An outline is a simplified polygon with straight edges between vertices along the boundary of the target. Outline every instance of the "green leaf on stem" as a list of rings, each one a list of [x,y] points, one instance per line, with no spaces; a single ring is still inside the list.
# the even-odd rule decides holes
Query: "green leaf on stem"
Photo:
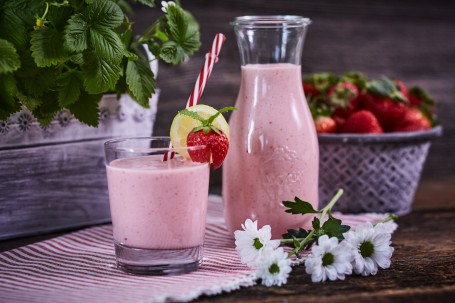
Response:
[[[0,39],[0,74],[3,74],[13,72],[20,68],[21,63],[19,57],[13,44],[6,40],[2,39]]]
[[[63,46],[64,42],[62,34],[56,30],[52,28],[47,27],[43,27],[36,30],[31,33],[31,39],[30,41],[31,45],[30,50],[31,48],[32,55],[38,67],[46,67],[59,64],[66,61],[68,57],[68,53]]]
[[[127,64],[126,75],[126,82],[131,93],[132,93],[133,97],[140,105],[144,107],[149,108],[149,99],[155,90],[155,81],[154,76],[147,61],[143,60],[136,60],[138,61],[129,60]]]
[[[350,230],[350,226],[344,225],[342,225],[342,221],[331,216],[329,216],[329,218],[322,226],[323,234],[325,234],[329,236],[330,237],[336,237],[340,240],[343,240],[344,238],[343,234]]]
[[[301,248],[300,247],[300,242],[298,246],[296,246],[295,241],[295,239],[302,239],[308,236],[309,232],[304,229],[300,228],[298,229],[288,229],[288,231],[287,233],[282,235],[282,238],[285,239],[292,239],[294,240],[293,243],[286,243],[286,246],[294,248],[297,247]]]
[[[304,201],[297,197],[295,197],[294,202],[292,201],[283,201],[282,204],[288,208],[286,211],[287,213],[298,214],[302,214],[316,213],[320,213],[320,211],[314,209],[312,205],[308,202]]]
[[[81,92],[82,85],[81,72],[74,70],[66,72],[59,76],[57,80],[58,90],[58,102],[61,107],[66,107],[74,103],[79,99]]]
[[[90,94],[82,93],[78,101],[69,106],[68,108],[75,117],[80,121],[90,126],[97,127],[99,123],[99,119],[98,104],[102,96],[101,94]]]

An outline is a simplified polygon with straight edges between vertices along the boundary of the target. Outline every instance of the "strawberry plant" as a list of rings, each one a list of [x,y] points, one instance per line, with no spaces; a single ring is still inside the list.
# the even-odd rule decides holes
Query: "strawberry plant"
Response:
[[[151,24],[149,28],[141,35],[133,34],[133,24],[129,19],[127,12],[132,12],[131,5],[125,0],[0,0],[0,120],[5,120],[23,106],[29,109],[42,125],[47,125],[62,108],[69,109],[76,118],[87,125],[97,126],[99,121],[99,112],[98,105],[103,93],[127,93],[143,107],[149,107],[149,99],[155,90],[155,78],[148,61],[141,48],[146,45],[156,58],[170,64],[177,64],[183,61],[185,57],[193,54],[200,48],[200,37],[198,23],[189,13],[173,2],[169,2],[164,8],[165,13]],[[140,4],[150,7],[155,7],[155,0],[137,0]]]

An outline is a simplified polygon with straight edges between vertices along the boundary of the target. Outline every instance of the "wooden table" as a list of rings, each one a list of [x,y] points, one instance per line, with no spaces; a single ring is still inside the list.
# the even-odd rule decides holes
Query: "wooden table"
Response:
[[[356,302],[363,300],[375,302],[453,302],[455,295],[455,198],[454,179],[440,181],[426,181],[420,184],[415,200],[413,212],[398,219],[399,228],[392,238],[395,249],[391,268],[386,270],[380,270],[376,276],[369,277],[349,276],[343,281],[312,283],[303,266],[294,268],[287,284],[282,287],[270,287],[256,286],[214,296],[205,296],[198,299],[193,302],[208,302],[216,299],[219,302]],[[8,240],[0,242],[0,251],[3,251],[57,236],[66,233],[55,233],[47,235]]]

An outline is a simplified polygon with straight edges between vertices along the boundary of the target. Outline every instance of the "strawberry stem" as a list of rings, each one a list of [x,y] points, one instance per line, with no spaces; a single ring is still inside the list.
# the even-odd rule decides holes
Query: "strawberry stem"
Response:
[[[202,125],[194,128],[192,131],[195,132],[199,132],[197,131],[203,130],[204,134],[208,134],[211,130],[218,134],[220,134],[220,130],[213,125],[212,124],[215,119],[221,114],[232,110],[236,110],[238,109],[232,106],[227,106],[229,107],[225,107],[218,111],[207,119],[202,118],[200,115],[187,109],[183,109],[177,113],[188,116],[196,120],[200,121]]]

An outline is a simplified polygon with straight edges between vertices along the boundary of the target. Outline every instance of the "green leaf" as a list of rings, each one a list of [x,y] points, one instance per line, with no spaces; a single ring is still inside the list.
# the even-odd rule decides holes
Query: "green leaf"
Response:
[[[142,106],[148,108],[149,106],[149,99],[154,92],[155,86],[155,82],[154,75],[149,66],[148,62],[143,60],[139,60],[135,61],[129,60],[127,64],[126,75],[126,82],[128,87],[132,94],[134,99]]]
[[[342,82],[346,81],[354,84],[360,88],[362,90],[364,90],[366,88],[367,80],[365,76],[362,73],[358,72],[348,72],[341,76],[339,81]]]
[[[1,37],[9,41],[14,45],[17,50],[24,49],[26,48],[28,42],[28,38],[27,29],[23,21],[16,12],[17,11],[12,8],[3,7],[3,9],[0,9],[0,37]]]
[[[138,0],[138,2],[152,8],[155,7],[155,1],[153,0]]]
[[[82,52],[88,48],[88,25],[81,14],[74,14],[68,21],[68,25],[65,27],[64,44],[67,49],[73,52]]]
[[[312,222],[312,226],[315,231],[319,230],[320,228],[320,221],[319,219],[315,217]]]
[[[283,205],[287,207],[286,213],[299,214],[320,213],[320,211],[314,209],[312,205],[308,202],[302,200],[297,197],[295,197],[295,202],[291,201],[283,201]]]
[[[83,75],[84,81],[84,85],[88,93],[93,94],[103,93],[108,90],[115,88],[115,85],[120,76],[121,70],[120,65],[117,63],[110,62],[98,57],[95,52],[85,52],[84,55],[84,64],[82,68]]]
[[[69,106],[68,108],[75,117],[75,118],[84,123],[90,126],[97,127],[99,123],[99,111],[98,104],[101,99],[102,95],[100,94],[94,94],[94,95],[83,93],[80,97],[78,101]]]
[[[324,233],[330,237],[336,237],[340,240],[343,240],[344,238],[343,234],[350,230],[350,226],[345,225],[341,225],[342,221],[333,217],[329,217],[329,218],[322,226]]]
[[[19,57],[13,44],[4,39],[0,39],[0,74],[8,73],[16,71],[20,67],[21,63]]]
[[[367,89],[370,93],[388,98],[398,102],[408,103],[408,101],[404,95],[400,92],[397,86],[390,78],[384,76],[379,79],[371,81],[367,83]]]
[[[206,120],[198,114],[194,112],[187,109],[183,109],[178,112],[178,114],[180,114],[188,116],[194,119],[202,122]]]
[[[61,107],[67,107],[72,104],[76,102],[79,98],[81,94],[82,83],[81,76],[81,72],[74,70],[63,73],[57,80],[58,90],[58,102]]]
[[[41,102],[37,107],[32,110],[33,115],[37,118],[41,125],[46,126],[52,121],[55,116],[61,109],[59,106],[57,99],[58,99],[57,92],[55,91],[47,91],[44,95],[40,97]]]
[[[309,76],[305,78],[303,82],[308,83],[314,85],[316,89],[322,92],[324,92],[330,87],[336,83],[338,82],[338,77],[331,73],[325,72],[321,72],[323,73],[314,73]]]
[[[16,98],[17,89],[16,85],[16,81],[11,74],[4,75],[0,74],[0,120],[5,120],[12,114],[20,110],[20,105]]]
[[[304,229],[300,228],[298,229],[288,229],[286,234],[283,234],[282,237],[284,239],[296,239],[294,238],[301,239],[305,238],[308,236],[309,232]],[[295,248],[295,243],[286,243],[286,246],[290,247]]]
[[[59,71],[52,67],[48,67],[44,68],[38,68],[39,74],[32,74],[36,71],[32,70],[30,76],[20,78],[21,83],[25,89],[24,93],[28,94],[34,97],[39,97],[48,92],[54,90],[56,83],[57,75]]]
[[[180,7],[176,5],[172,5],[167,7],[167,20],[169,31],[179,46],[181,46],[188,55],[192,54],[199,49],[200,45],[200,41],[199,28],[198,24],[195,20],[189,13],[185,11]]]
[[[173,64],[177,64],[183,61],[185,53],[183,48],[175,42],[173,41],[168,41],[164,43],[162,47],[159,55],[161,59],[167,63]]]
[[[204,124],[206,125],[210,125],[219,115],[226,112],[231,111],[237,110],[237,108],[232,106],[228,106],[221,109],[215,114],[211,116],[206,120]]]
[[[48,10],[47,18],[55,29],[61,32],[63,32],[64,28],[67,24],[68,20],[70,19],[73,14],[73,9],[69,6],[58,6],[58,7],[53,4],[52,3]]]
[[[118,63],[122,57],[124,52],[124,48],[122,42],[117,34],[109,28],[99,26],[97,27],[91,27],[89,31],[90,33],[90,41],[98,55],[103,59],[110,61],[116,62]]]
[[[94,26],[95,25],[99,27],[104,27],[112,29],[117,27],[121,25],[124,19],[124,15],[120,7],[112,1],[102,0],[95,0],[90,4],[88,5],[82,14],[90,25]]]
[[[38,67],[45,67],[59,64],[67,60],[68,54],[63,46],[63,38],[61,33],[56,30],[52,28],[47,27],[43,27],[31,33],[31,47],[32,55]]]

